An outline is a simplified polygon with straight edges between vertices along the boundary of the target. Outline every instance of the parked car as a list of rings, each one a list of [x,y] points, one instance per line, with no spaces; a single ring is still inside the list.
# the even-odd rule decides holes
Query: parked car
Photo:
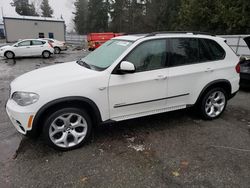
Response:
[[[240,67],[241,65],[240,74],[240,86],[250,88],[250,59],[244,58],[241,59]]]
[[[61,51],[66,51],[68,48],[65,42],[66,41],[60,41],[53,39],[48,38],[44,38],[44,40],[46,40],[50,42],[54,48],[54,53],[56,54],[60,54]]]
[[[33,136],[42,133],[47,143],[54,148],[61,150],[69,150],[77,148],[83,145],[90,135],[94,125],[99,125],[105,123],[116,122],[195,106],[203,119],[210,121],[221,116],[227,105],[227,101],[233,97],[239,89],[239,76],[240,70],[239,59],[222,38],[194,33],[164,34],[153,33],[148,35],[140,36],[121,36],[107,42],[81,60],[43,68],[24,74],[13,81],[10,85],[10,97],[6,105],[6,109],[11,121],[19,132],[29,136]]]
[[[35,39],[25,39],[27,40],[22,40],[12,45],[10,45],[4,46],[0,48],[0,56],[4,57],[4,56],[9,59],[12,59],[16,57],[20,57],[37,56],[43,56],[44,58],[48,58],[54,53],[54,49],[51,43],[45,40]]]
[[[116,33],[109,32],[105,33],[89,33],[87,36],[88,43],[88,47],[89,51],[92,51],[96,49],[109,40],[115,37],[116,37],[124,35],[123,33]]]

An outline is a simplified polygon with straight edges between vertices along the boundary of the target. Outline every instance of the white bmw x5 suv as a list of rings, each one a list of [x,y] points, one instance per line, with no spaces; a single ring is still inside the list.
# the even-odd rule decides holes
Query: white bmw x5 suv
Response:
[[[11,84],[10,98],[7,103],[6,109],[11,121],[19,132],[29,136],[33,136],[42,133],[48,144],[56,149],[63,150],[69,150],[77,148],[84,144],[91,132],[94,125],[99,125],[103,123],[119,121],[187,108],[192,106],[196,106],[202,117],[208,121],[219,117],[225,109],[228,101],[236,94],[239,88],[239,59],[223,39],[214,36],[195,33],[154,33],[149,35],[133,36],[122,36],[110,40],[81,60],[42,68],[25,74],[15,79]]]

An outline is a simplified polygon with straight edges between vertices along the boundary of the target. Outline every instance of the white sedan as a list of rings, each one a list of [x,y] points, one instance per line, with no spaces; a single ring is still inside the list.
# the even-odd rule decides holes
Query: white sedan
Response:
[[[44,40],[46,40],[50,42],[54,48],[55,51],[53,52],[56,54],[60,54],[61,51],[66,51],[68,48],[65,42],[63,41],[59,41],[54,39],[48,38],[44,38]]]
[[[18,42],[12,45],[10,45],[4,46],[0,48],[0,56],[5,57],[8,59],[12,59],[16,57],[20,57],[37,56],[43,56],[44,58],[48,58],[54,53],[54,49],[52,45],[49,41],[45,40],[35,39],[27,39]]]

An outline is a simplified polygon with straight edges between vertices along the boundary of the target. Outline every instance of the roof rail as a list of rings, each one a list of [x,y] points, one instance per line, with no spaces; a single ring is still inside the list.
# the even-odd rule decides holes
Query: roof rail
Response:
[[[158,32],[153,32],[146,35],[145,37],[149,37],[154,36],[160,34],[187,34],[189,33],[195,35],[201,34],[203,35],[207,35],[216,36],[216,35],[206,32],[189,31],[160,31]]]

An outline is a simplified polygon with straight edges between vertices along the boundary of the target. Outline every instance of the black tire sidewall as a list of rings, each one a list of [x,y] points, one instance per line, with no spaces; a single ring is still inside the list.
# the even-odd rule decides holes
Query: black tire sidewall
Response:
[[[54,50],[55,50],[55,54],[60,54],[61,51],[59,47],[55,47]],[[58,53],[56,53],[56,50],[58,50]]]
[[[5,54],[5,57],[8,59],[12,59],[16,56],[15,55],[13,52],[9,51],[8,50]],[[10,58],[6,55],[9,53],[13,54],[12,55],[12,57]]]
[[[227,106],[227,103],[228,99],[226,91],[222,88],[215,88],[211,89],[207,92],[206,92],[202,98],[200,105],[200,111],[201,117],[205,120],[211,120],[219,118],[223,113],[225,110]],[[211,117],[206,114],[205,108],[207,99],[212,93],[217,92],[215,91],[219,91],[223,93],[224,93],[225,97],[225,105],[223,110],[219,115],[215,117]]]
[[[43,58],[47,58],[46,59],[50,57],[51,55],[52,54],[48,51],[44,51],[42,54]],[[48,53],[50,55],[47,57],[43,54]]]
[[[51,113],[50,114],[46,120],[43,127],[43,135],[44,139],[48,145],[52,147],[57,150],[64,151],[68,151],[79,148],[80,147],[87,141],[92,131],[92,122],[90,116],[82,109],[71,107],[73,108],[65,108],[55,111]],[[51,140],[49,136],[49,131],[51,123],[59,116],[67,113],[75,113],[80,115],[84,117],[86,121],[88,126],[87,129],[87,133],[85,137],[78,145],[68,148],[63,148],[55,145]]]

